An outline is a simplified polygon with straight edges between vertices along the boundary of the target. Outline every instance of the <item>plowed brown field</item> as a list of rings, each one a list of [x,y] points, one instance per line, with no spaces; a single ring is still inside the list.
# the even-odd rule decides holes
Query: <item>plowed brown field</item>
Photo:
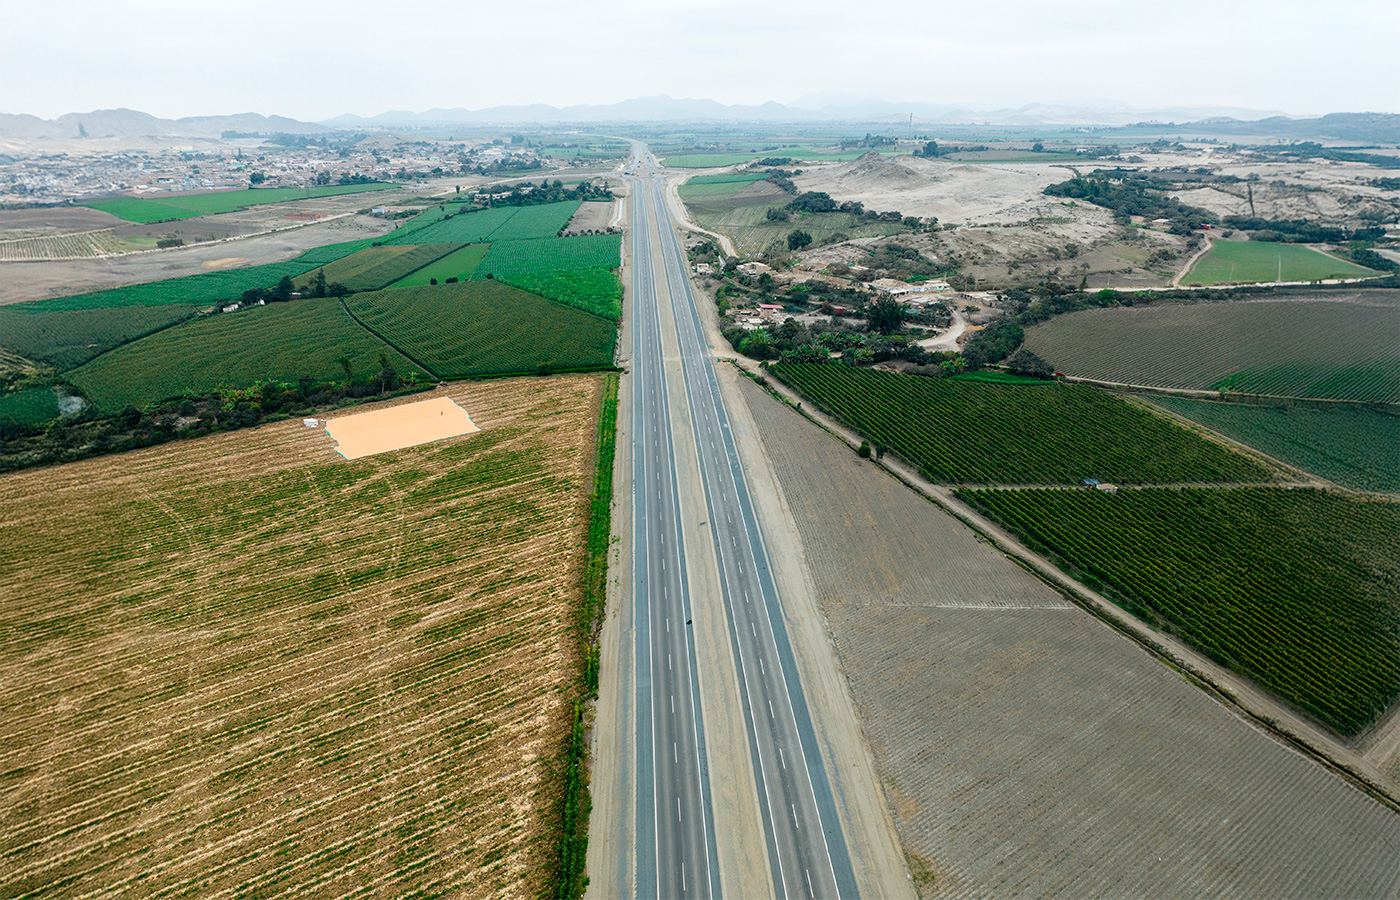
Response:
[[[552,887],[571,693],[580,673],[576,631],[599,389],[597,377],[568,377],[457,385],[441,392],[472,412],[482,432],[354,461],[339,459],[327,434],[292,422],[4,477],[0,484],[0,771],[0,896],[509,896],[539,896]]]

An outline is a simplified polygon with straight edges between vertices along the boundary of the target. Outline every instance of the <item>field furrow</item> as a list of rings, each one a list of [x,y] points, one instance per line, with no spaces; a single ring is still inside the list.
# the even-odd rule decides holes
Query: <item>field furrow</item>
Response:
[[[563,690],[581,676],[575,632],[598,390],[596,379],[494,381],[448,389],[484,429],[480,434],[346,463],[323,431],[288,422],[130,454],[6,476],[0,502],[9,537],[0,562],[0,894],[46,896],[409,895],[500,897],[545,893],[556,863],[563,752],[573,713]]]

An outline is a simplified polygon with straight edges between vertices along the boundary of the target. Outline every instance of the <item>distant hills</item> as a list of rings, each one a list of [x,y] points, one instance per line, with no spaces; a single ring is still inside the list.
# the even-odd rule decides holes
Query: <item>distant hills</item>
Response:
[[[98,110],[86,113],[70,113],[53,120],[46,120],[31,115],[0,114],[0,138],[30,140],[53,139],[169,137],[218,138],[226,131],[245,133],[284,133],[307,134],[331,131],[328,127],[280,116],[265,116],[253,113],[162,119],[140,111],[121,108],[110,110]]]
[[[826,95],[806,97],[790,105],[770,101],[759,105],[728,105],[705,99],[676,99],[665,95],[628,99],[615,104],[555,107],[543,104],[492,107],[478,110],[437,108],[419,112],[397,110],[370,117],[346,114],[322,123],[341,128],[390,127],[419,127],[456,124],[613,122],[632,121],[745,122],[907,122],[912,113],[917,124],[967,124],[1003,126],[1104,126],[1125,125],[1151,119],[1162,121],[1186,121],[1209,118],[1260,118],[1274,113],[1233,107],[1197,107],[1151,110],[1122,107],[1084,107],[1036,103],[1013,109],[978,111],[952,105],[889,101],[845,95]]]
[[[915,130],[924,133],[943,127],[970,126],[1013,129],[1104,128],[1135,126],[1135,133],[1241,138],[1382,143],[1400,143],[1400,115],[1381,113],[1333,113],[1315,118],[1291,118],[1270,112],[1229,107],[1181,107],[1161,109],[1033,103],[1013,109],[978,111],[950,105],[895,102],[828,93],[803,98],[792,104],[727,105],[708,99],[676,99],[665,95],[635,98],[611,104],[556,107],[542,104],[466,109],[395,110],[373,116],[343,115],[318,123],[252,113],[163,119],[130,108],[71,113],[49,121],[29,115],[0,114],[0,139],[30,140],[100,138],[218,138],[227,131],[245,134],[314,134],[340,129],[369,130],[401,130],[463,125],[590,124],[674,121],[694,123],[803,123],[844,122],[889,127],[907,123],[912,113]]]

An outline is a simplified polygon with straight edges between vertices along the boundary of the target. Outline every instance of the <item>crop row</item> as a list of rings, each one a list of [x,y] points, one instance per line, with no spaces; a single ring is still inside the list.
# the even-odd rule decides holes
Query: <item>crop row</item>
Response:
[[[1355,362],[1349,365],[1294,364],[1239,371],[1210,385],[1210,389],[1250,394],[1360,401],[1380,400],[1390,402],[1400,402],[1400,359],[1393,353]]]
[[[1400,330],[1400,302],[1367,299],[1363,302],[1301,300],[1176,304],[1088,310],[1057,317],[1027,330],[1026,347],[1069,375],[1113,382],[1185,389],[1207,389],[1217,385],[1235,390],[1328,398],[1400,402],[1400,343],[1393,338]]]
[[[324,381],[346,377],[340,357],[347,357],[353,373],[362,379],[380,370],[379,356],[382,352],[402,377],[423,372],[354,322],[335,299],[305,299],[286,304],[274,304],[206,318],[173,327],[117,348],[71,372],[69,377],[100,410],[110,413],[191,392],[204,393],[221,388],[239,388],[268,378],[293,382],[306,375]]]
[[[497,277],[502,281],[578,309],[615,321],[621,317],[622,285],[614,270],[607,266],[558,272],[511,274]]]
[[[457,250],[458,244],[413,244],[411,245],[370,247],[329,263],[320,269],[329,283],[339,283],[353,291],[378,290]],[[307,277],[315,277],[314,269]]]
[[[236,299],[247,289],[273,287],[283,275],[295,278],[313,269],[370,246],[371,240],[359,240],[314,248],[289,261],[258,266],[217,271],[120,287],[23,304],[26,310],[81,310],[123,306],[152,306],[169,304],[190,305],[212,304],[220,300]]]
[[[355,295],[347,300],[350,310],[371,329],[443,377],[606,367],[612,363],[616,329],[612,322],[550,301],[497,281],[476,281],[429,287],[412,287]]]
[[[0,556],[0,593],[20,600],[0,611],[0,625],[10,637],[0,658],[0,783],[15,800],[0,836],[0,895],[202,895],[301,890],[331,896],[471,893],[486,898],[545,894],[555,863],[571,712],[563,693],[581,677],[576,630],[582,576],[583,492],[597,386],[577,379],[545,384],[531,378],[458,400],[496,426],[478,436],[351,463],[327,463],[324,433],[272,428],[123,458],[121,480],[66,466],[8,477],[0,502],[9,531]],[[498,396],[503,408],[545,410],[505,424],[488,412]]]
[[[982,484],[1075,484],[1086,478],[1133,484],[1200,482],[1253,482],[1270,477],[1261,465],[1139,406],[1090,387],[1049,383],[1034,385],[1000,384],[907,376],[831,364],[782,363],[772,368],[775,375],[876,443],[905,457],[933,481]]]
[[[79,233],[42,236],[14,240],[0,241],[0,262],[44,260],[94,257],[119,252],[120,243],[109,230]]]
[[[449,210],[444,217],[425,228],[408,230],[384,241],[391,244],[440,242],[445,243],[472,243],[539,239],[556,236],[578,209],[579,200],[557,203],[518,207],[499,207],[469,212]]]
[[[428,285],[435,279],[439,283],[445,283],[448,278],[455,278],[463,282],[470,279],[489,249],[490,244],[472,244],[467,245],[408,275],[394,282],[393,287],[406,287]]]
[[[229,212],[257,205],[386,189],[395,185],[375,184],[315,186],[303,188],[280,188],[239,190],[154,198],[137,198],[121,196],[88,202],[81,205],[106,212],[129,221],[145,224]]]
[[[1240,403],[1227,403],[1162,396],[1153,398],[1152,402],[1292,465],[1296,465],[1343,486],[1362,490],[1400,492],[1400,415],[1382,409],[1349,407],[1315,408],[1262,406]]]
[[[621,235],[582,235],[563,238],[549,238],[495,242],[478,269],[478,278],[489,273],[499,278],[525,274],[542,274],[592,268],[613,268],[620,265]]]
[[[49,365],[60,371],[71,369],[108,350],[192,316],[192,307],[171,304],[160,306],[126,306],[78,310],[32,310],[33,304],[16,304],[0,307],[0,346],[27,359]]]
[[[7,421],[29,424],[40,424],[54,419],[59,413],[59,409],[55,389],[51,387],[33,387],[5,394],[0,394],[0,422]]]
[[[1251,489],[1139,489],[1112,495],[1094,491],[960,491],[959,496],[1027,540],[1031,546],[1050,552],[1093,587],[1101,587],[1130,612],[1163,625],[1221,663],[1246,674],[1340,732],[1351,734],[1366,726],[1400,694],[1400,611],[1394,591],[1400,557],[1400,505],[1352,498],[1315,490]]]

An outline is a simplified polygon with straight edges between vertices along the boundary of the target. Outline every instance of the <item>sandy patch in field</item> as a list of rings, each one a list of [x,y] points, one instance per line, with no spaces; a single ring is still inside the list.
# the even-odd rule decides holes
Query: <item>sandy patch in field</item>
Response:
[[[251,261],[245,257],[225,257],[219,259],[209,260],[202,263],[202,267],[206,269],[225,269],[243,265]]]
[[[326,422],[326,432],[337,441],[337,451],[347,460],[405,448],[446,438],[479,432],[480,428],[473,423],[469,414],[450,398],[440,397],[435,399],[349,416],[338,417]]]

